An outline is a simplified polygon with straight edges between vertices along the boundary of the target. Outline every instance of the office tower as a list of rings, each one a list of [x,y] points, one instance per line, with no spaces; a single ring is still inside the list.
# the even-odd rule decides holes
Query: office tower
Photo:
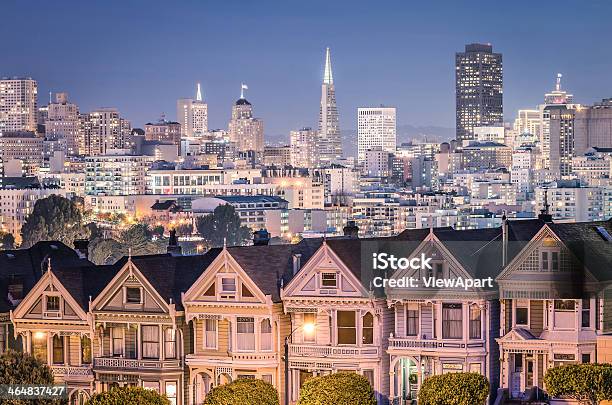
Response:
[[[248,89],[247,85],[241,84],[241,96],[235,103],[232,108],[232,116],[228,126],[229,137],[231,142],[235,143],[238,151],[240,152],[253,151],[257,153],[263,153],[264,148],[263,131],[263,121],[253,117],[253,108],[250,102],[245,99],[244,90]]]
[[[35,132],[37,129],[37,116],[38,112],[37,105],[37,82],[30,78],[2,78],[0,81],[0,133],[11,132],[28,131]]]
[[[336,101],[335,89],[332,71],[330,50],[329,46],[326,50],[326,55],[320,107],[319,122],[319,146],[320,160],[323,165],[330,163],[342,157],[342,150],[341,137],[339,125],[339,119]]]
[[[301,128],[303,129],[292,131],[290,133],[291,165],[295,167],[312,168],[317,166],[319,162],[319,155],[317,147],[318,136],[317,131],[313,130],[310,128]]]
[[[83,136],[83,144],[84,154],[90,156],[104,155],[113,150],[126,148],[129,144],[131,129],[130,122],[120,117],[118,110],[114,108],[101,108],[81,116],[81,121]]]
[[[541,114],[539,110],[521,109],[518,113],[513,125],[513,129],[520,135],[526,133],[536,136],[539,140],[541,132]]]
[[[461,144],[465,141],[473,140],[474,136],[473,127],[493,125],[503,122],[503,85],[502,54],[493,52],[492,44],[467,44],[464,52],[456,52],[456,139]]]
[[[364,162],[366,151],[372,149],[379,149],[386,152],[395,153],[396,149],[396,107],[381,107],[371,108],[358,108],[358,160],[360,163]]]
[[[55,102],[48,105],[47,121],[45,121],[46,139],[53,141],[64,139],[66,143],[66,147],[68,155],[77,155],[84,152],[83,140],[80,119],[79,110],[78,105],[68,102],[68,93],[56,93],[56,97]]]
[[[167,142],[178,145],[181,139],[181,124],[177,122],[167,121],[163,116],[155,123],[149,123],[145,124],[145,139],[148,140],[162,142]]]
[[[195,100],[190,98],[180,99],[177,102],[177,120],[181,126],[181,137],[199,137],[204,135],[208,130],[208,108],[207,103],[204,102],[202,96],[200,83],[197,83],[196,96]]]
[[[21,132],[6,132],[0,135],[0,158],[4,163],[5,175],[20,177],[22,172],[28,175],[37,175],[43,163],[43,149],[44,139],[38,136],[33,132],[19,131]]]
[[[576,109],[575,116],[575,155],[583,155],[589,148],[597,147],[602,148],[612,148],[612,98],[607,98],[591,106],[583,106]]]
[[[550,165],[549,167],[550,171],[557,180],[565,176],[569,176],[572,171],[572,159],[574,155],[574,147],[575,131],[574,129],[575,109],[565,105],[555,105],[544,108],[548,114],[550,126]]]

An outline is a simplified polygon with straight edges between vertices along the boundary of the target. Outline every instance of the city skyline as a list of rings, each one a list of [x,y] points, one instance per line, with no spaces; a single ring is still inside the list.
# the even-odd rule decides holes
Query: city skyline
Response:
[[[345,129],[356,129],[356,107],[384,104],[398,107],[398,125],[454,127],[454,79],[453,56],[469,42],[492,43],[504,56],[504,93],[505,121],[511,121],[518,109],[531,108],[542,101],[543,94],[553,89],[556,72],[564,73],[564,87],[570,89],[580,103],[591,104],[604,97],[611,80],[605,74],[610,58],[603,43],[611,28],[604,25],[607,3],[584,3],[574,16],[571,34],[564,41],[563,49],[572,48],[572,59],[556,46],[544,46],[537,38],[547,32],[564,14],[565,7],[548,10],[542,6],[531,7],[528,15],[523,14],[519,5],[501,6],[493,12],[477,11],[482,21],[477,28],[462,27],[461,21],[471,9],[461,10],[455,20],[443,9],[438,19],[429,18],[434,11],[431,6],[419,5],[408,10],[398,3],[388,3],[397,13],[384,13],[387,22],[374,10],[367,30],[354,29],[363,19],[364,4],[348,8],[335,3],[324,16],[320,7],[270,5],[259,8],[247,4],[202,6],[194,3],[181,4],[164,10],[164,20],[157,23],[155,33],[146,28],[155,15],[134,3],[118,9],[96,6],[87,13],[79,6],[54,10],[41,3],[41,12],[31,17],[34,29],[13,44],[5,42],[0,48],[7,56],[1,76],[31,76],[39,82],[39,102],[46,103],[48,91],[67,91],[84,112],[104,106],[115,107],[138,128],[162,114],[173,119],[177,98],[193,97],[195,82],[202,82],[203,99],[210,105],[210,128],[223,128],[228,120],[238,84],[243,81],[249,85],[249,98],[266,124],[266,137],[288,136],[290,130],[306,126],[316,127],[323,65],[321,54],[327,45],[332,49],[341,125]],[[42,34],[58,32],[88,46],[79,46],[79,53],[66,48],[45,47]],[[11,2],[3,7],[9,12],[19,14],[23,6]],[[314,21],[318,29],[305,35],[299,27]],[[5,36],[16,27],[9,21],[0,31]],[[108,20],[117,21],[112,30],[106,30]],[[116,42],[122,36],[131,38],[127,41]],[[335,27],[334,18],[339,20],[340,31]],[[113,53],[122,60],[112,60]]]

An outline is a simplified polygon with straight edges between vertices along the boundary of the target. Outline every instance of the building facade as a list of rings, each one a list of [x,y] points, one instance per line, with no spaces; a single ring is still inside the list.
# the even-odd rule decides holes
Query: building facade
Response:
[[[380,149],[389,153],[395,153],[397,140],[396,131],[396,107],[384,107],[365,108],[358,108],[357,117],[358,153],[358,162],[364,162],[366,157],[366,151],[370,149]]]
[[[0,134],[7,132],[29,131],[34,132],[37,130],[37,94],[38,88],[36,80],[29,78],[11,78],[5,77],[0,80]]]
[[[326,53],[323,82],[321,88],[321,96],[318,133],[319,133],[319,150],[321,163],[326,164],[332,163],[333,161],[342,157],[342,143],[339,122],[339,118],[336,100],[335,86],[332,72],[330,48],[328,46]]]

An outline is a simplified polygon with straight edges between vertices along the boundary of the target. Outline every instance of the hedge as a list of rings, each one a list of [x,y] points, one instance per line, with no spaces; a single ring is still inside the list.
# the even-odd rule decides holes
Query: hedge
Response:
[[[0,356],[0,384],[5,385],[15,384],[34,385],[41,385],[54,384],[54,378],[51,370],[48,366],[31,355],[13,350],[8,350]],[[34,402],[30,400],[8,399],[0,399],[0,404],[7,405],[29,405]],[[67,401],[37,400],[36,405],[56,404]]]
[[[230,383],[214,387],[207,395],[203,403],[205,405],[279,405],[279,399],[277,390],[270,384],[259,379],[238,379]]]
[[[85,405],[166,405],[170,405],[170,401],[166,397],[161,395],[155,391],[142,388],[143,387],[118,387],[105,392],[103,392],[93,395]]]
[[[612,400],[612,364],[577,364],[555,367],[547,370],[544,380],[548,394],[553,397],[557,397],[570,398],[595,405],[600,403],[605,400]]]
[[[480,374],[476,373],[449,373],[430,377],[425,379],[418,393],[418,401],[419,405],[483,405],[488,397],[490,388],[488,380]]]
[[[376,401],[374,392],[367,378],[356,373],[340,372],[323,376],[314,377],[307,380],[302,387],[298,404],[299,405],[376,405]]]

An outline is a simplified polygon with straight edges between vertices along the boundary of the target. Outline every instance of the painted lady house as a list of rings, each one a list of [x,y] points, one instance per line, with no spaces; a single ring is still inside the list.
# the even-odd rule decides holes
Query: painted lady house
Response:
[[[290,314],[292,335],[289,344],[289,383],[291,404],[297,401],[302,384],[310,377],[344,371],[359,373],[367,377],[376,393],[378,403],[386,403],[388,394],[388,358],[382,349],[388,344],[386,338],[393,326],[393,319],[384,298],[376,294],[362,282],[361,250],[364,239],[348,238],[335,238],[317,242],[321,245],[310,259],[293,255],[295,276],[283,289],[281,294],[285,313]],[[314,328],[307,326],[315,324]]]
[[[186,355],[185,361],[188,371],[188,404],[201,404],[210,390],[215,386],[227,383],[239,378],[258,378],[273,384],[278,389],[281,399],[284,392],[283,360],[281,356],[284,339],[290,328],[289,317],[284,313],[280,293],[281,286],[294,274],[295,257],[308,258],[312,251],[306,242],[294,245],[267,245],[267,237],[255,239],[255,246],[215,249],[215,258],[183,296],[182,300],[191,337],[192,351]]]
[[[506,231],[501,228],[458,231],[450,228],[439,228],[427,230],[407,230],[398,236],[399,241],[393,245],[396,255],[410,258],[424,255],[431,259],[431,268],[399,270],[390,276],[396,279],[408,276],[420,281],[418,287],[408,288],[386,288],[387,303],[394,315],[394,327],[389,338],[387,352],[390,357],[389,370],[390,399],[393,404],[409,404],[416,399],[421,383],[429,376],[453,372],[478,372],[487,377],[491,383],[491,393],[495,392],[499,379],[497,345],[495,341],[499,328],[499,307],[496,288],[492,285],[485,288],[433,288],[424,284],[424,279],[434,278],[443,280],[495,278],[500,272],[503,262],[501,248],[503,239],[529,239],[541,225],[540,221],[505,221]]]
[[[498,277],[501,305],[501,336],[498,340],[501,353],[501,385],[510,397],[526,399],[533,398],[539,389],[546,389],[543,378],[547,368],[569,364],[596,362],[598,340],[605,354],[606,333],[610,331],[610,315],[612,308],[609,298],[609,290],[601,290],[608,287],[612,278],[610,273],[612,253],[612,222],[599,222],[571,223],[546,223],[526,246],[519,252]]]

